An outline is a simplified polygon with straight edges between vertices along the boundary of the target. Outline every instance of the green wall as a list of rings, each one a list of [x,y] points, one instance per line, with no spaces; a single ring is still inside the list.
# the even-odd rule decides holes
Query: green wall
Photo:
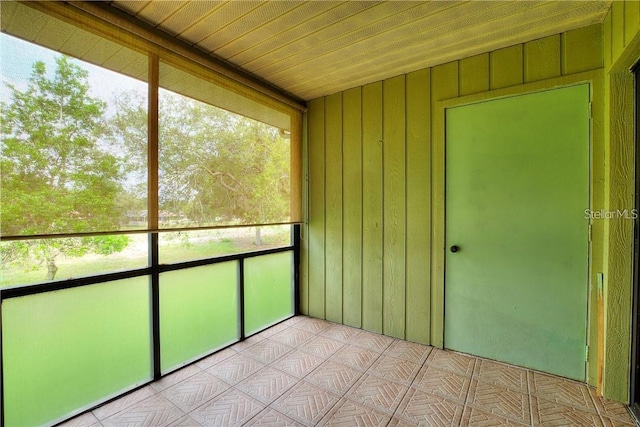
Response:
[[[609,210],[632,209],[634,205],[634,103],[633,77],[628,70],[640,57],[640,1],[614,1],[603,25],[605,106],[604,110],[605,142],[606,151],[605,156],[605,208]],[[604,222],[604,252],[606,256],[604,264],[604,336],[603,355],[604,367],[603,392],[605,396],[622,401],[628,401],[629,396],[632,291],[633,221],[621,219],[614,219]]]
[[[420,343],[439,344],[432,336],[432,323],[442,321],[442,313],[432,311],[432,224],[445,221],[442,209],[432,209],[432,131],[436,117],[431,115],[439,101],[603,68],[602,25],[597,24],[399,76],[312,100],[306,118],[307,189],[306,226],[304,231],[301,279],[301,310],[305,314]],[[603,270],[602,249],[603,229],[595,229],[592,250],[591,297],[595,301],[595,274]],[[602,206],[603,153],[593,153],[592,180],[597,183],[592,190],[592,206]],[[590,330],[590,342],[597,342],[597,322]],[[590,325],[597,321],[596,313],[592,310]],[[590,369],[590,378],[595,376],[595,362]],[[593,117],[603,117],[600,109]]]

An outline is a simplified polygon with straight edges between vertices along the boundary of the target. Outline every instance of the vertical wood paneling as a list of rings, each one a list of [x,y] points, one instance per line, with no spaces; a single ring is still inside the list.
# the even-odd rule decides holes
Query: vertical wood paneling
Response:
[[[598,24],[589,26],[566,32],[561,35],[562,51],[562,69],[563,75],[572,74],[595,69],[602,67],[602,26]]]
[[[605,65],[609,72],[604,78],[605,102],[605,181],[604,201],[606,210],[629,209],[633,208],[634,172],[633,138],[634,134],[634,76],[627,71],[637,59],[640,44],[637,33],[638,23],[636,8],[640,6],[635,2],[623,2],[614,1],[603,25]],[[628,401],[629,355],[631,338],[632,308],[631,304],[633,253],[633,230],[632,221],[617,219],[604,222],[604,316],[603,395],[613,400]]]
[[[382,333],[382,272],[383,250],[382,223],[383,196],[382,189],[382,146],[383,142],[382,129],[382,83],[378,82],[363,86],[362,108],[363,136],[362,142],[363,158],[363,282],[362,321],[364,329],[375,332]]]
[[[640,2],[636,0],[629,0],[625,2],[624,8],[625,26],[625,45],[628,45],[635,36],[640,28]]]
[[[631,289],[633,265],[633,222],[622,218],[617,218],[605,222],[605,235],[608,234],[607,261],[605,276],[607,286],[605,300],[605,329],[606,327],[604,394],[616,400],[624,400],[628,398],[629,382],[629,361],[631,334],[629,318],[631,311]],[[609,183],[610,190],[606,201],[606,209],[613,211],[627,209],[633,206],[634,181],[634,144],[633,107],[634,99],[632,74],[625,71],[611,73],[610,112],[611,121],[606,176]]]
[[[444,189],[444,179],[445,175],[444,166],[445,153],[444,134],[434,134],[433,129],[444,129],[444,116],[432,115],[432,159],[431,165],[432,169],[432,187],[434,191],[432,195],[432,241],[431,298],[432,302],[431,319],[431,345],[443,347],[444,319],[444,271],[442,267],[444,263],[444,204],[445,200]],[[453,62],[431,68],[431,91],[432,111],[438,101],[458,96],[458,62]]]
[[[489,54],[485,53],[464,59],[460,61],[460,95],[467,95],[482,92],[489,90]]]
[[[522,84],[523,82],[523,47],[521,44],[491,52],[490,57],[491,85],[491,89],[497,89]]]
[[[526,83],[557,77],[561,75],[560,35],[555,35],[529,42],[524,45],[524,78]]]
[[[406,96],[407,162],[406,166],[407,182],[406,277],[406,329],[405,338],[410,341],[426,344],[430,344],[430,253],[431,239],[430,235],[431,223],[430,126],[430,69],[409,73],[406,80]],[[485,82],[488,87],[488,68]]]
[[[301,246],[300,269],[299,292],[299,309],[301,314],[305,315],[309,315],[309,244],[308,212],[309,184],[309,176],[308,163],[309,155],[308,150],[309,146],[308,141],[308,132],[303,131],[308,129],[308,112],[302,114],[302,126],[303,130],[302,141],[302,165],[303,187],[302,191],[303,223],[301,226]]]
[[[432,129],[443,129],[443,117],[433,116],[432,112],[439,101],[459,96],[486,92],[493,89],[558,77],[563,68],[571,72],[602,62],[597,45],[597,28],[588,28],[565,35],[558,35],[468,58],[353,89],[311,102],[309,113],[309,266],[309,310],[332,320],[416,342],[442,346],[444,325],[444,273],[441,268],[444,258],[444,134],[434,134]],[[584,42],[596,47],[596,53],[583,51]],[[314,249],[322,256],[311,256]],[[597,57],[579,59],[580,55]]]
[[[383,190],[384,198],[383,227],[384,245],[383,272],[383,330],[384,334],[404,339],[405,327],[405,321],[406,231],[406,188],[405,105],[405,75],[383,81],[383,178],[384,186]]]
[[[612,14],[610,11],[607,15],[603,23],[603,54],[605,69],[608,69],[612,64],[612,30],[611,26],[612,22]]]
[[[624,1],[613,1],[610,13],[611,17],[612,41],[612,58],[619,58],[624,48],[625,42],[624,33],[625,35],[624,26]]]
[[[362,118],[361,87],[344,91],[343,98],[343,222],[343,238],[344,242],[343,261],[343,323],[350,326],[357,327],[362,327],[362,182]]]
[[[319,98],[310,102],[308,111],[309,153],[309,221],[308,225],[309,235],[309,288],[308,292],[309,300],[309,315],[319,318],[325,318],[325,191],[324,184],[325,168],[324,105],[324,98]]]
[[[336,93],[325,98],[325,291],[325,307],[326,319],[332,321],[342,323],[342,253],[343,249],[342,232],[342,99],[342,93]]]

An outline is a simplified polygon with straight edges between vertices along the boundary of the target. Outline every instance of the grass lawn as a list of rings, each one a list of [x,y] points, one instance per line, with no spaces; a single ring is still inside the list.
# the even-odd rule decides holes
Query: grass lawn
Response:
[[[161,233],[159,244],[159,260],[161,264],[167,264],[264,249],[288,245],[290,240],[288,228],[264,227],[262,245],[258,246],[254,245],[254,230],[249,228],[240,229],[205,231],[197,231],[185,233]],[[88,254],[81,257],[69,257],[59,256],[56,260],[58,271],[55,280],[61,280],[119,271],[148,267],[148,243],[146,234],[129,235],[130,243],[123,251],[107,255]],[[45,281],[47,270],[45,262],[33,262],[27,266],[2,263],[0,270],[0,287],[40,283]]]

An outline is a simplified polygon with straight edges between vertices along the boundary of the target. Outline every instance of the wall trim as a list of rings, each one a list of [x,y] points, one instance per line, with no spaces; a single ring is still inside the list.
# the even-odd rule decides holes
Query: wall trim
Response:
[[[457,97],[436,102],[433,114],[432,205],[433,212],[431,261],[432,263],[431,312],[436,315],[432,318],[431,344],[444,349],[445,236],[445,112],[447,108],[542,91],[589,82],[592,107],[591,134],[590,194],[590,208],[594,210],[603,209],[604,177],[604,142],[603,115],[604,107],[603,68],[594,70],[470,95]],[[602,343],[597,334],[597,287],[596,274],[603,270],[603,252],[598,249],[603,247],[604,234],[601,226],[596,227],[593,223],[592,239],[589,250],[589,295],[588,344],[593,350]],[[598,352],[590,350],[587,373],[587,383],[596,386],[598,367]]]

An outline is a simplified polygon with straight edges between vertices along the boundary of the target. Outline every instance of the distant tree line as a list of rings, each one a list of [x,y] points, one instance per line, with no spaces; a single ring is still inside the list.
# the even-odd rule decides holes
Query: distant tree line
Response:
[[[147,100],[133,91],[116,93],[111,107],[104,101],[91,95],[87,71],[65,56],[58,56],[53,76],[48,76],[45,64],[40,61],[34,62],[26,90],[21,90],[9,84],[10,101],[0,103],[2,114],[0,149],[0,228],[2,235],[38,235],[118,230],[132,213],[145,211],[147,207]],[[280,221],[289,216],[289,142],[273,127],[167,91],[161,91],[159,118],[159,142],[160,209],[174,214],[188,225],[211,225],[222,221],[241,224]],[[46,265],[46,280],[54,280],[58,268],[56,262],[61,255],[80,256],[88,253],[109,254],[121,251],[130,243],[125,234],[77,238],[35,239],[1,243],[2,263],[17,263],[33,269]]]

